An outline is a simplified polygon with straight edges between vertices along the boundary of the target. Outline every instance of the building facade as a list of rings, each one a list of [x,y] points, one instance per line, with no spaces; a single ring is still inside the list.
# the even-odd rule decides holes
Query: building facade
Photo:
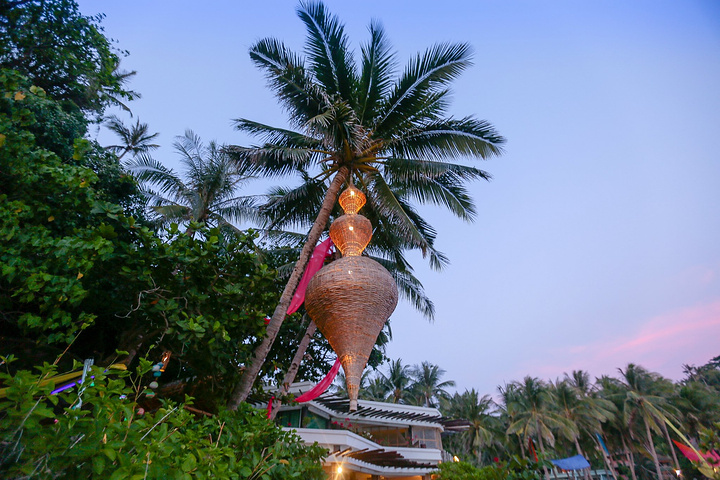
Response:
[[[325,394],[312,401],[280,407],[276,420],[281,426],[294,431],[308,444],[317,443],[329,451],[323,466],[329,478],[335,480],[377,480],[386,479],[409,480],[428,480],[440,461],[450,460],[442,447],[441,435],[445,430],[442,417],[438,409],[371,401],[359,400],[357,411],[349,411],[349,399]],[[293,384],[290,392],[298,393],[313,387],[310,383]]]

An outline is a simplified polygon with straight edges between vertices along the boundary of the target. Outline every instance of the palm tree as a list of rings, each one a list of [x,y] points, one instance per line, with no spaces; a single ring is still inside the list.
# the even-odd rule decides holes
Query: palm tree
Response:
[[[517,399],[518,395],[518,383],[510,383],[496,387],[500,395],[501,401],[498,405],[498,411],[500,412],[502,422],[505,426],[505,430],[507,434],[507,429],[515,420],[517,414],[519,402]],[[525,457],[524,440],[520,432],[516,432],[515,434],[518,438],[518,444],[521,456],[521,457]]]
[[[494,444],[499,444],[498,438],[502,431],[502,420],[494,413],[496,405],[489,395],[480,396],[474,388],[461,394],[456,393],[442,402],[444,415],[452,418],[463,419],[469,421],[469,430],[460,434],[467,452],[472,453],[478,464],[482,464],[483,449]]]
[[[411,368],[411,374],[414,380],[412,387],[412,395],[417,403],[427,407],[436,407],[441,398],[449,398],[449,394],[445,389],[456,385],[453,380],[441,381],[441,378],[445,375],[446,371],[438,366],[427,362],[422,362],[421,366],[415,366]]]
[[[586,456],[580,445],[579,439],[581,431],[591,437],[596,432],[600,431],[602,424],[614,416],[614,405],[606,400],[592,397],[586,394],[589,386],[584,382],[586,374],[589,381],[589,375],[583,372],[573,372],[574,385],[569,381],[556,382],[553,386],[553,394],[556,405],[562,416],[575,426],[575,430],[566,430],[567,439],[574,443],[578,455]],[[586,478],[589,478],[589,472],[585,471]]]
[[[649,451],[653,460],[658,478],[663,478],[652,434],[653,430],[659,434],[663,434],[664,418],[672,416],[668,410],[669,405],[667,399],[653,391],[657,388],[656,384],[659,380],[659,375],[648,372],[643,367],[630,363],[625,370],[618,369],[622,376],[623,381],[626,388],[624,401],[623,416],[624,422],[630,427],[636,422],[641,421],[644,428],[645,437]]]
[[[600,397],[612,402],[619,413],[602,427],[601,432],[607,434],[608,446],[615,451],[620,450],[624,455],[633,480],[637,479],[635,464],[635,459],[631,441],[635,435],[631,428],[624,420],[624,411],[626,392],[626,387],[621,381],[613,377],[604,375],[596,379],[596,383],[600,386],[599,393]],[[611,445],[611,440],[614,445],[614,449]]]
[[[160,225],[172,222],[187,224],[187,235],[194,235],[193,223],[201,222],[235,233],[240,231],[231,223],[258,218],[253,197],[235,195],[237,188],[249,178],[230,159],[222,147],[211,141],[206,147],[197,135],[189,130],[174,143],[175,150],[180,154],[180,160],[185,169],[185,181],[176,173],[159,162],[146,155],[139,156],[129,164],[129,169],[144,186],[145,192],[150,198],[152,208]]]
[[[320,2],[302,2],[296,11],[308,30],[306,48],[307,62],[273,37],[260,40],[250,50],[251,59],[266,73],[270,85],[289,114],[294,130],[273,127],[244,119],[236,120],[236,128],[261,138],[263,144],[252,147],[231,147],[232,153],[241,164],[251,166],[256,172],[268,175],[282,175],[297,171],[319,170],[318,180],[329,181],[303,249],[267,329],[267,335],[255,351],[253,361],[245,371],[228,407],[235,408],[247,397],[284,319],[287,308],[311,252],[327,223],[341,186],[353,176],[369,196],[368,205],[390,223],[407,248],[418,248],[437,265],[442,259],[434,255],[432,229],[419,218],[409,202],[432,203],[447,207],[455,214],[468,220],[474,218],[474,206],[463,184],[469,180],[489,177],[483,170],[445,162],[449,159],[470,157],[485,158],[499,154],[504,141],[487,122],[468,117],[460,119],[446,118],[449,83],[470,65],[470,47],[465,44],[439,44],[413,59],[400,77],[394,78],[395,59],[382,27],[374,21],[370,26],[370,41],[362,47],[360,67],[355,63],[343,25]]]
[[[556,440],[552,430],[557,430],[563,436],[567,438],[577,434],[577,429],[575,425],[555,410],[554,399],[548,386],[542,381],[527,375],[522,383],[516,382],[517,390],[513,400],[516,404],[516,412],[514,421],[508,426],[507,434],[520,433],[526,439],[534,436],[537,440],[538,445],[544,457],[545,451],[545,440],[552,446]],[[548,478],[547,468],[544,467],[545,476]]]
[[[135,124],[128,128],[124,124],[117,116],[110,116],[107,121],[107,127],[119,137],[122,143],[117,145],[112,145],[105,147],[118,155],[118,162],[128,153],[132,153],[132,157],[142,154],[146,154],[150,151],[159,148],[158,144],[151,143],[160,133],[149,133],[149,125],[140,122],[138,118]]]
[[[413,384],[413,379],[411,367],[402,364],[402,359],[399,358],[389,363],[387,375],[383,375],[384,382],[388,391],[385,401],[390,401],[393,403],[406,403],[410,395]]]
[[[604,462],[614,478],[618,478],[608,456],[594,435],[602,431],[602,424],[616,418],[617,408],[612,402],[597,395],[595,386],[591,383],[589,373],[581,370],[574,370],[571,375],[565,374],[565,378],[562,384],[570,388],[573,392],[569,392],[563,388],[556,390],[557,401],[558,405],[568,419],[574,422],[578,428],[578,433],[585,432],[601,450]],[[576,436],[574,440],[578,454],[583,454]]]
[[[383,375],[376,375],[371,378],[366,386],[360,388],[360,398],[367,400],[380,401],[384,401],[387,397],[389,392],[387,383]],[[363,378],[365,377],[365,373],[363,373]]]

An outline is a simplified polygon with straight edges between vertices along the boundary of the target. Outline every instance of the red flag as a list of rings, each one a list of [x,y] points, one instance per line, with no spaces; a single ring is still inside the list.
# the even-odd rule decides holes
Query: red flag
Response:
[[[534,447],[534,443],[532,439],[533,438],[528,438],[528,446],[530,451],[533,455],[536,463],[537,462],[540,461],[539,460]]]

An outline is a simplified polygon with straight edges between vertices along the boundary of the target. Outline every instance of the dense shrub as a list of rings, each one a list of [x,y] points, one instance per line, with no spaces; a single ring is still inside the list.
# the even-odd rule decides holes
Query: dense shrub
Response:
[[[199,415],[188,410],[192,403],[189,398],[183,403],[164,402],[154,411],[143,411],[148,402],[144,394],[143,377],[122,372],[115,374],[95,366],[90,370],[86,388],[80,392],[77,386],[53,396],[55,367],[46,365],[37,374],[26,371],[0,375],[0,381],[7,387],[0,391],[0,478],[87,478],[96,477],[113,479],[156,478],[188,479],[193,478],[315,479],[323,478],[320,460],[325,451],[315,446],[305,447],[294,434],[284,431],[266,419],[262,413],[244,404],[237,412],[222,411],[215,416]],[[151,365],[144,360],[137,374],[147,372]]]

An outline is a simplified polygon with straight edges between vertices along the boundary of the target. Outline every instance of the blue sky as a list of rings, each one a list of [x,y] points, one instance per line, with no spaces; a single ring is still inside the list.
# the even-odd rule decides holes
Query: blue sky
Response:
[[[593,375],[612,374],[632,361],[674,379],[681,379],[681,364],[701,364],[720,353],[720,49],[720,4],[714,1],[460,1],[367,1],[359,2],[328,1],[327,6],[342,19],[356,51],[365,40],[370,19],[380,19],[399,55],[400,65],[416,53],[440,41],[469,42],[475,50],[474,65],[455,83],[452,116],[471,115],[491,121],[508,140],[504,156],[481,163],[494,180],[471,185],[478,208],[477,222],[468,225],[430,207],[422,211],[439,230],[438,248],[449,256],[452,265],[440,273],[429,270],[421,258],[414,259],[418,275],[437,308],[437,320],[430,324],[402,303],[391,319],[394,340],[387,353],[408,363],[430,362],[440,365],[461,389],[475,388],[482,393],[494,393],[498,385],[530,375],[553,380],[574,369],[586,369]],[[82,0],[83,14],[105,13],[105,32],[131,53],[123,66],[138,72],[131,86],[144,96],[132,104],[133,113],[161,134],[156,158],[172,166],[176,160],[171,148],[172,138],[190,128],[206,140],[245,145],[250,140],[232,129],[231,118],[243,117],[282,127],[287,121],[258,70],[252,66],[246,50],[258,39],[274,35],[299,52],[303,49],[304,27],[295,14],[295,1],[236,2]],[[102,130],[97,135],[102,144],[115,141]],[[249,187],[260,193],[266,184]]]

